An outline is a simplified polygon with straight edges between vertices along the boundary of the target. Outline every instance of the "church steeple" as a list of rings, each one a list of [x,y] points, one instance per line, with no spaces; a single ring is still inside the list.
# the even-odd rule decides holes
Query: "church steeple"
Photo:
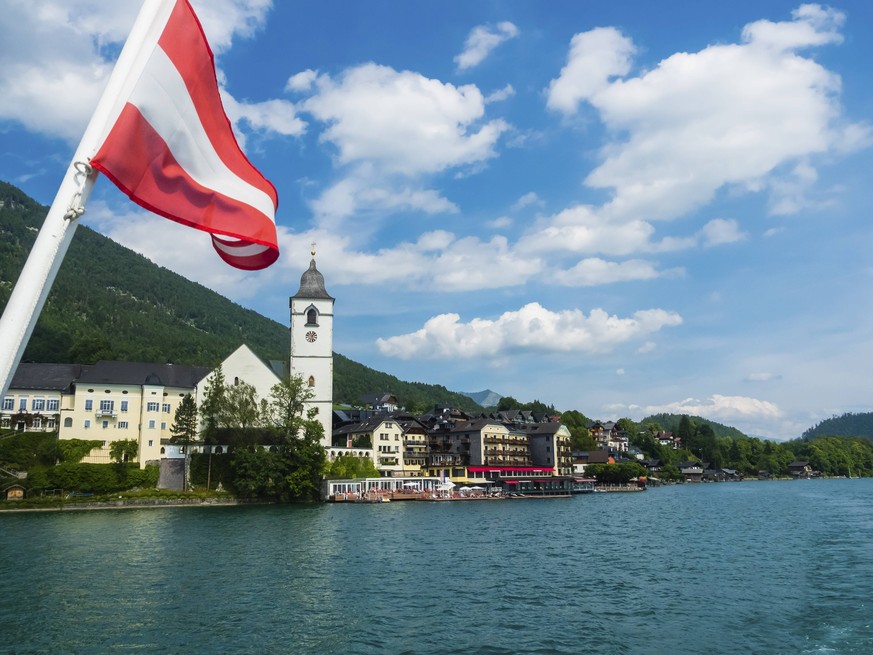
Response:
[[[296,294],[291,298],[301,298],[318,299],[335,300],[326,291],[323,275],[317,269],[314,256],[310,262],[309,268],[301,275],[300,287]]]
[[[302,274],[299,291],[292,298],[322,299],[331,300],[335,300],[327,292],[325,288],[324,279],[323,275],[317,270],[315,258],[315,244],[313,241],[311,253],[312,258],[308,269]]]
[[[290,353],[290,369],[292,374],[302,378],[312,394],[306,406],[317,410],[317,416],[324,429],[323,445],[327,448],[331,445],[333,384],[333,355],[332,350],[334,298],[326,292],[323,276],[316,267],[314,242],[309,267],[302,275],[299,290],[289,299],[291,344]]]

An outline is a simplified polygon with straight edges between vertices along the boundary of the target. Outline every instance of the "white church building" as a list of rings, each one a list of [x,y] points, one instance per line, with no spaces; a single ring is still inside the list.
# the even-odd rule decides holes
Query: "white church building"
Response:
[[[26,363],[20,364],[0,405],[0,424],[3,428],[25,430],[58,430],[60,439],[95,440],[101,442],[81,461],[93,463],[109,463],[112,441],[135,440],[138,445],[137,460],[141,467],[171,455],[167,449],[176,410],[184,395],[190,392],[199,407],[215,372],[206,366],[101,361],[93,365],[79,365]],[[324,432],[322,443],[327,450],[331,449],[333,393],[333,316],[334,300],[325,289],[323,275],[317,270],[314,251],[309,267],[302,275],[299,290],[290,299],[290,358],[288,362],[262,360],[247,345],[242,344],[222,362],[221,366],[227,385],[243,382],[254,387],[259,399],[269,399],[272,389],[287,371],[301,377],[313,394],[305,408],[315,408]]]

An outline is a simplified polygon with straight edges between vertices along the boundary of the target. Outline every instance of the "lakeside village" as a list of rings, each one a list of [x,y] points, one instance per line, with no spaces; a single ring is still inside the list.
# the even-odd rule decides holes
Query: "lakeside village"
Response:
[[[333,402],[333,359],[332,344],[334,299],[327,293],[313,254],[309,269],[302,274],[299,291],[291,297],[291,360],[262,362],[244,343],[215,368],[203,366],[102,361],[93,365],[20,363],[0,408],[0,428],[14,434],[56,434],[57,449],[70,464],[137,464],[140,471],[153,473],[133,478],[158,489],[188,490],[197,471],[207,490],[241,486],[228,476],[228,463],[239,443],[221,439],[203,442],[205,406],[213,402],[216,388],[226,390],[226,400],[253,406],[224,423],[229,427],[247,427],[260,399],[268,399],[283,379],[297,379],[304,393],[301,411],[317,423],[322,464],[309,481],[302,481],[288,496],[340,502],[384,502],[390,500],[455,500],[564,497],[603,490],[640,491],[659,479],[660,461],[644,459],[644,453],[630,444],[630,435],[615,422],[592,422],[586,426],[596,448],[572,452],[570,429],[556,416],[516,410],[470,415],[457,409],[438,407],[431,412],[416,415],[403,411],[395,395],[380,394],[367,399],[360,409],[335,410]],[[684,482],[741,480],[743,476],[733,469],[709,469],[705,463],[688,461],[676,464]],[[7,470],[2,499],[22,499],[30,486],[20,472]],[[590,470],[613,464],[624,475],[597,484]],[[660,446],[678,451],[684,444],[669,431],[655,434]],[[788,465],[791,477],[808,477],[814,474],[806,461]],[[365,472],[363,476],[321,477],[324,467]],[[258,442],[254,450],[272,454],[283,446],[267,440]],[[264,490],[251,483],[249,496],[257,496]],[[86,482],[55,482],[70,489]],[[358,463],[364,466],[340,467],[338,463]],[[264,465],[253,459],[248,469]],[[95,492],[100,484],[89,482]]]

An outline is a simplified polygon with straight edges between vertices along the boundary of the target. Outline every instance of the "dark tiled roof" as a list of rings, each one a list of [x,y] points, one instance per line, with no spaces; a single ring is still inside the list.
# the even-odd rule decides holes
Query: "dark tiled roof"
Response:
[[[63,391],[68,389],[86,367],[74,364],[26,363],[20,363],[10,383],[10,389],[31,389]]]
[[[589,451],[588,456],[588,463],[608,463],[609,459],[609,452],[604,450],[597,450],[593,451]]]
[[[498,421],[496,421],[480,418],[467,421],[459,421],[449,430],[452,432],[471,432],[480,431],[486,425],[503,425]]]
[[[184,388],[193,388],[211,371],[211,367],[201,366],[147,363],[112,361],[102,361],[84,370],[78,380],[78,384],[91,385],[108,384],[153,385]]]
[[[551,422],[547,423],[535,423],[522,425],[521,430],[531,436],[542,435],[552,436],[560,429],[561,425],[560,423]]]

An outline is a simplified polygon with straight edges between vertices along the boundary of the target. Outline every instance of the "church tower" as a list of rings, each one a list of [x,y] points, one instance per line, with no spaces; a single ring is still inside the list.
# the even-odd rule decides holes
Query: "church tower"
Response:
[[[303,273],[298,292],[290,298],[290,371],[292,375],[302,377],[304,386],[314,393],[306,408],[316,407],[317,417],[324,429],[323,445],[327,448],[331,446],[333,395],[333,367],[332,344],[334,298],[326,292],[323,275],[316,269],[314,243],[308,270]]]

